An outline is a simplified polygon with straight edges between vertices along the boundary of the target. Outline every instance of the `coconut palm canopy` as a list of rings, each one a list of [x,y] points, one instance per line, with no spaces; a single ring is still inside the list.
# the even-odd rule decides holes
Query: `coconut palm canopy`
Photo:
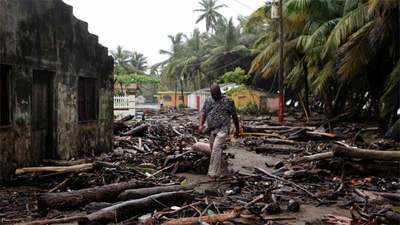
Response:
[[[397,118],[396,112],[400,106],[400,22],[399,0],[283,0],[284,28],[284,79],[287,98],[298,99],[305,103],[307,110],[320,105],[327,115],[334,117],[344,113],[349,117],[388,118],[393,121]],[[271,3],[267,3],[246,18],[241,17],[238,24],[220,14],[218,10],[227,6],[219,4],[214,0],[203,0],[198,3],[202,7],[195,12],[201,12],[198,22],[205,20],[207,32],[203,33],[196,29],[189,35],[181,33],[171,37],[171,50],[160,52],[169,55],[169,59],[160,64],[162,81],[173,89],[177,82],[182,89],[189,90],[203,88],[218,80],[225,74],[239,67],[252,77],[253,85],[269,90],[275,90],[279,65],[279,25],[277,20],[271,19]],[[316,103],[311,106],[309,102]]]
[[[198,23],[204,20],[206,25],[206,28],[207,32],[210,31],[216,31],[217,21],[222,18],[224,17],[217,11],[220,9],[224,7],[226,7],[226,5],[222,4],[218,4],[218,0],[203,0],[199,2],[200,8],[193,11],[197,12],[201,13],[201,14],[197,20],[196,23]]]

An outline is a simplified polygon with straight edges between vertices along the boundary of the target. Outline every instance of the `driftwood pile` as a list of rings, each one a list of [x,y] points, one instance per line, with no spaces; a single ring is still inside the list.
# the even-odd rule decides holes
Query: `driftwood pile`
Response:
[[[249,120],[243,124],[242,137],[236,146],[260,154],[281,159],[278,163],[264,167],[255,167],[250,161],[248,167],[253,169],[253,173],[238,171],[218,180],[207,179],[192,181],[177,175],[178,173],[205,174],[208,167],[210,150],[209,145],[198,141],[208,137],[196,133],[197,119],[194,114],[175,114],[149,116],[146,121],[134,121],[132,117],[127,117],[114,123],[114,151],[97,157],[89,156],[85,159],[67,162],[61,161],[49,161],[42,167],[17,169],[15,184],[34,184],[41,188],[34,195],[35,200],[34,207],[28,204],[20,218],[6,218],[3,222],[12,224],[23,221],[34,221],[21,224],[163,224],[167,225],[190,224],[286,224],[296,224],[298,211],[303,212],[303,205],[344,208],[350,211],[349,215],[321,215],[320,222],[308,224],[400,224],[400,214],[395,206],[400,204],[400,153],[392,142],[369,140],[362,134],[376,129],[355,128],[351,126],[342,126],[336,129],[323,129],[313,125],[307,126],[295,122],[279,125],[267,121]]]

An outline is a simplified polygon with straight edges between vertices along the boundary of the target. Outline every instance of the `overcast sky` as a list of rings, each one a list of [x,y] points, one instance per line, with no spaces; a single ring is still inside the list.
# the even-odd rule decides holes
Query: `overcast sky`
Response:
[[[99,36],[100,43],[112,50],[121,45],[124,49],[142,52],[148,59],[150,65],[161,61],[166,57],[159,54],[159,49],[169,49],[170,45],[168,35],[182,32],[188,34],[192,32],[195,27],[205,31],[205,23],[196,24],[195,22],[199,14],[192,11],[198,7],[198,0],[63,0],[68,4],[73,6],[75,16],[80,19],[88,22],[90,32]],[[219,0],[220,3],[226,4],[229,7],[220,11],[227,18],[233,17],[235,19],[238,15],[242,15],[246,16],[264,4],[265,0]]]

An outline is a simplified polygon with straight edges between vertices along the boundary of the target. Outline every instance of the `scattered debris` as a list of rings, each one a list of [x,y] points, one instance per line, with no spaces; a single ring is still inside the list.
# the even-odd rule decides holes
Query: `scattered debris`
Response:
[[[228,176],[214,181],[206,177],[211,150],[207,142],[207,136],[198,134],[196,113],[169,112],[164,114],[150,115],[138,122],[129,116],[114,122],[114,151],[100,156],[70,161],[47,160],[42,167],[17,169],[13,184],[20,186],[35,186],[32,190],[9,192],[14,187],[0,188],[0,216],[4,225],[17,223],[33,225],[52,224],[112,224],[116,222],[123,224],[217,224],[285,224],[290,221],[299,221],[300,215],[307,214],[307,205],[347,209],[348,214],[321,214],[315,224],[396,224],[400,215],[396,206],[400,205],[400,176],[392,175],[400,172],[399,153],[394,143],[377,137],[373,141],[361,137],[354,146],[354,136],[366,133],[353,125],[345,125],[327,130],[290,121],[283,126],[267,121],[249,118],[245,120],[243,136],[235,141],[235,147],[260,157],[272,158],[259,165],[251,160],[240,163],[246,167],[236,169]],[[241,157],[234,150],[226,152],[230,157]],[[190,177],[199,175],[199,181]]]

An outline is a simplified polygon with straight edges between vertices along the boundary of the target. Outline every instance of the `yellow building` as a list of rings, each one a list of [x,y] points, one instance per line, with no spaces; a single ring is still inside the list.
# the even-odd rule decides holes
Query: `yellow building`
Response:
[[[240,89],[234,90],[229,94],[232,99],[235,103],[235,105],[238,109],[242,109],[251,104],[256,104],[260,109],[264,110],[273,111],[277,111],[279,106],[279,101],[278,97],[274,96],[270,96],[264,92],[245,88],[238,88]]]
[[[182,96],[180,91],[177,92],[173,91],[165,91],[161,92],[158,92],[157,99],[159,106],[163,101],[163,106],[166,107],[177,107],[181,104],[184,104],[186,107],[188,104],[188,94],[189,96],[190,92],[184,92],[184,103],[182,97]]]

